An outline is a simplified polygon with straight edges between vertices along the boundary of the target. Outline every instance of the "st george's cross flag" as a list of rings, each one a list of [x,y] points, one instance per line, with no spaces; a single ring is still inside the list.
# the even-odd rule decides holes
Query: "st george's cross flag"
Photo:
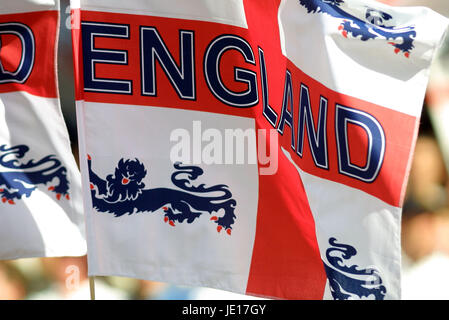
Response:
[[[400,299],[400,231],[401,209],[431,61],[447,26],[445,18],[425,8],[396,8],[367,0],[172,0],[168,1],[146,0],[79,0],[72,3],[77,110],[86,216],[89,274],[133,277],[185,285],[210,287],[257,296],[285,299]]]
[[[2,1],[0,8],[0,259],[11,259],[37,257],[78,256],[86,254],[84,219],[82,212],[81,185],[80,174],[71,150],[68,132],[61,111],[58,95],[56,68],[56,59],[59,22],[59,1],[22,0],[18,1]]]

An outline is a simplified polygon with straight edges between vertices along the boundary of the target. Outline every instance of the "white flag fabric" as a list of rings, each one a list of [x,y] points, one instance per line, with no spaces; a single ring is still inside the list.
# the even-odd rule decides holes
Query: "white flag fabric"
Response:
[[[37,257],[78,256],[86,254],[84,218],[82,211],[81,184],[80,174],[71,151],[68,134],[61,111],[58,95],[56,68],[57,41],[59,32],[59,1],[21,0],[19,1],[3,1],[0,7],[0,199],[0,259],[11,259]]]
[[[204,0],[184,1],[128,0],[81,0],[72,2],[73,37],[77,90],[77,113],[87,228],[89,274],[133,277],[187,285],[211,287],[251,295],[285,299],[400,299],[400,229],[401,209],[432,58],[448,25],[445,18],[425,8],[397,8],[366,0]]]

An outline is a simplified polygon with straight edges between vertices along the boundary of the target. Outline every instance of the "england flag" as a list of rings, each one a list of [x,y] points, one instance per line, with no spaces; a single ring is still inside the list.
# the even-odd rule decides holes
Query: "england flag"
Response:
[[[282,299],[400,299],[400,236],[401,209],[431,62],[447,26],[445,18],[425,8],[397,8],[366,0],[172,0],[168,1],[146,0],[72,0],[74,56],[75,60],[77,112],[87,228],[89,274],[133,277],[193,286],[211,287],[249,295]]]
[[[69,138],[59,102],[56,70],[56,58],[59,29],[59,1],[23,0],[19,1],[2,1],[0,8],[0,253],[0,259],[11,259],[37,257],[72,256],[80,256],[86,254],[84,219],[82,210],[81,177],[71,150]]]

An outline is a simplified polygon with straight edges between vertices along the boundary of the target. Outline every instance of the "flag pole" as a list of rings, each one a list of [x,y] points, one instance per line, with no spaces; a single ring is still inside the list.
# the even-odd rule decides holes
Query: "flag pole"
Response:
[[[95,300],[95,278],[96,277],[92,276],[90,277],[89,278],[90,295],[91,300]]]

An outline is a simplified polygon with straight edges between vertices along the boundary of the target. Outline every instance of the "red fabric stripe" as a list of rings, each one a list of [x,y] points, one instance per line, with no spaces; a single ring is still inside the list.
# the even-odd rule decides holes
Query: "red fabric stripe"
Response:
[[[74,10],[71,10],[71,24],[72,28],[71,30],[74,70],[75,95],[75,99],[79,101],[84,99],[84,90],[83,69],[82,50],[81,35],[80,31],[81,11],[78,9]]]
[[[35,12],[0,15],[0,23],[13,22],[23,23],[31,29],[34,35],[36,44],[35,53],[34,66],[30,75],[24,84],[13,83],[6,83],[0,84],[0,93],[19,91],[25,91],[31,94],[48,98],[58,98],[56,78],[56,61],[55,50],[59,12],[55,11],[41,11]],[[14,71],[17,67],[17,62],[20,61],[22,47],[17,37],[5,34],[0,36],[2,37],[2,46],[0,50],[0,58],[3,65],[12,68],[10,71]]]
[[[303,185],[296,170],[283,155],[279,148],[279,157],[278,170],[275,175],[259,175],[259,199],[256,235],[251,266],[246,293],[289,299],[321,299],[323,295],[326,281],[326,277],[320,255],[315,233],[315,226]],[[277,19],[279,1],[245,1],[245,10],[251,40],[263,48],[266,59],[268,76],[270,105],[279,113],[282,101],[285,72],[287,65],[287,60],[281,53]],[[256,123],[259,128],[267,128],[271,127],[263,115],[260,103],[255,113]],[[291,137],[287,128],[284,133],[284,137]],[[290,141],[285,148],[290,149]]]

